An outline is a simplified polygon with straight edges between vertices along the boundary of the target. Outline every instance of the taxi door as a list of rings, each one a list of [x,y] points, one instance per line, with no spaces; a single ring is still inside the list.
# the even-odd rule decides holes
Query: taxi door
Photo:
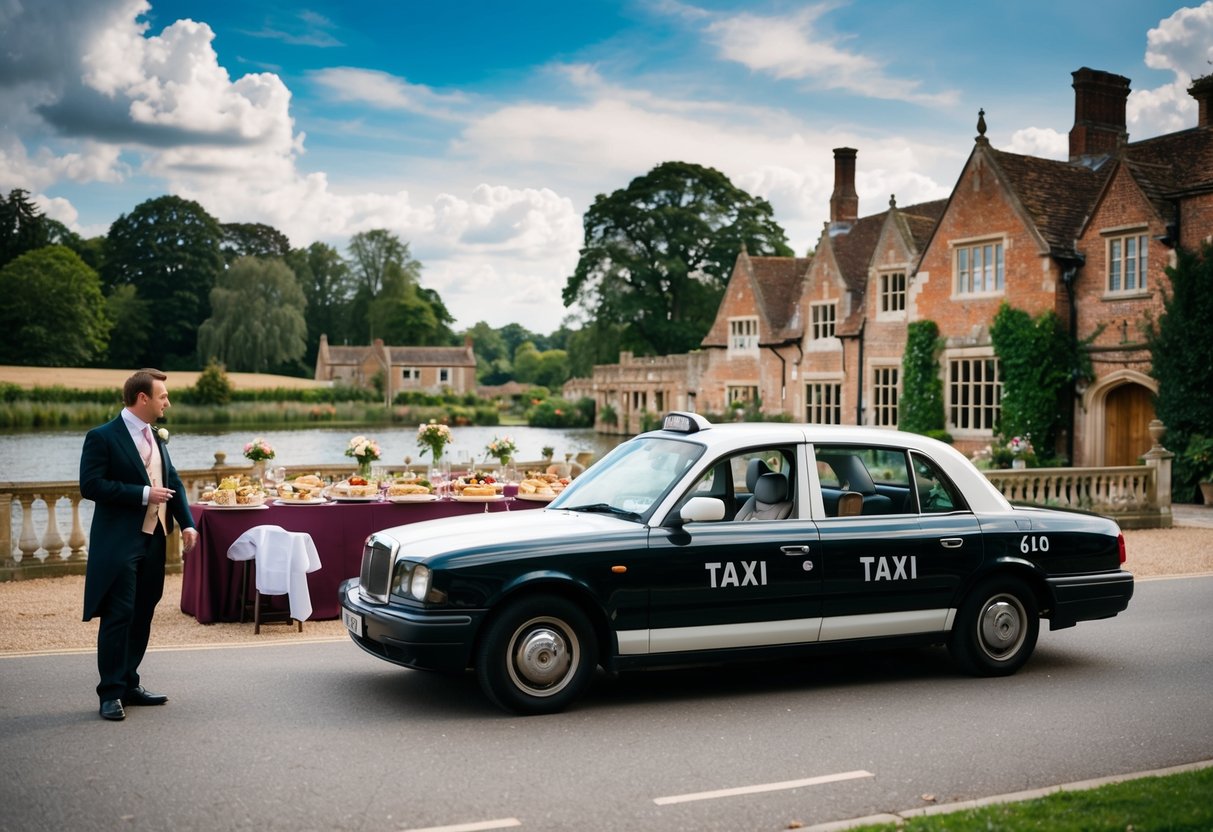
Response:
[[[803,462],[795,459],[796,451],[791,448],[760,452],[771,468],[789,478],[792,507],[787,519],[724,520],[689,524],[681,528],[661,527],[652,529],[646,569],[650,579],[650,653],[769,647],[817,641],[821,609],[818,531],[808,512]],[[751,452],[720,461],[712,470],[711,496],[722,499],[735,514],[749,498],[743,471],[759,453]]]
[[[827,497],[833,488],[847,493],[857,488],[865,499],[858,515],[838,514],[838,504],[823,499],[819,509],[823,578],[822,641],[903,635],[944,630],[959,585],[981,559],[980,526],[953,488],[930,463],[896,448],[835,447],[817,449],[817,485]],[[842,472],[842,480],[835,477],[835,466]]]

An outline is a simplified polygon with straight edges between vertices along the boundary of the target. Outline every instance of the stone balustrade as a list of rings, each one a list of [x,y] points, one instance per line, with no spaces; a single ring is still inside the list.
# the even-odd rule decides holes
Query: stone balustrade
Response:
[[[87,558],[89,516],[82,518],[82,506],[90,504],[80,494],[78,481],[0,483],[0,571],[0,581],[71,574],[83,574]],[[197,501],[205,486],[216,483],[224,477],[250,474],[249,465],[217,465],[202,469],[177,469],[191,502]],[[340,479],[350,474],[350,462],[332,465],[306,466],[284,466],[288,479],[310,473],[333,479]],[[167,540],[167,566],[170,571],[180,571],[182,545],[179,532],[174,531]],[[544,470],[551,461],[516,462],[514,466],[518,471]],[[424,465],[411,465],[410,470],[422,474],[429,469]],[[495,465],[479,465],[476,470],[493,470]],[[573,471],[580,471],[584,466],[574,462]],[[20,529],[14,542],[16,524]]]

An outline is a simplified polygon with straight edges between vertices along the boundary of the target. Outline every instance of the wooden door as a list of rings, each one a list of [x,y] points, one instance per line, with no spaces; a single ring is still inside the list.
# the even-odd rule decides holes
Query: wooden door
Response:
[[[1148,430],[1149,422],[1155,418],[1152,392],[1140,384],[1127,384],[1116,388],[1108,393],[1105,404],[1105,445],[1104,464],[1110,466],[1139,465],[1139,457],[1151,448],[1152,442]]]

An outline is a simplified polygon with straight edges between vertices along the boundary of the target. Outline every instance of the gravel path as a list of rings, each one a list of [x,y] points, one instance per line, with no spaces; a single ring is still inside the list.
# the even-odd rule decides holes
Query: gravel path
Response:
[[[99,621],[81,622],[84,576],[0,582],[0,656],[36,652],[94,650]],[[253,636],[253,624],[225,623],[202,625],[179,610],[182,576],[173,574],[166,579],[165,595],[158,608],[152,631],[151,648],[179,647],[346,638],[340,620],[306,622],[301,634],[293,626],[263,625],[261,635]],[[1213,573],[1213,528],[1183,527],[1161,530],[1126,531],[1127,568],[1139,578]]]

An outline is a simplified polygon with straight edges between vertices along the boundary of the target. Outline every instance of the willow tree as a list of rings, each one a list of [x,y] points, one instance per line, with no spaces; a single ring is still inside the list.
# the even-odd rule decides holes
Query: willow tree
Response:
[[[241,257],[221,276],[210,297],[212,315],[198,330],[198,350],[200,363],[217,360],[232,371],[264,372],[297,360],[305,354],[307,329],[304,314],[306,299],[293,272],[281,260]]]

